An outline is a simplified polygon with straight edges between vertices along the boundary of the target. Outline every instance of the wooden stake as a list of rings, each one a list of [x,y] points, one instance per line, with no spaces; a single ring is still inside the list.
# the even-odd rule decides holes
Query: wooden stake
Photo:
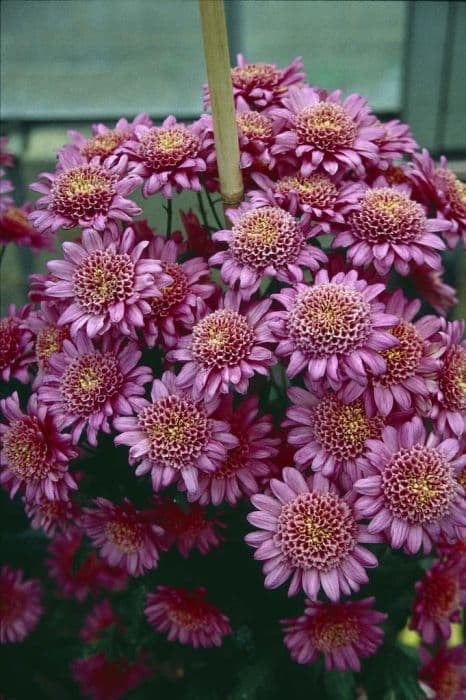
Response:
[[[236,119],[233,97],[227,34],[223,0],[199,0],[205,59],[213,120],[215,143],[221,192],[224,208],[235,207],[239,205],[243,197],[244,190],[240,166],[240,158]]]

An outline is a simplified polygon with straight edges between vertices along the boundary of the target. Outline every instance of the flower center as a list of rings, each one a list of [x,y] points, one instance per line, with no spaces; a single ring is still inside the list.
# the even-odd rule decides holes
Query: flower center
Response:
[[[399,345],[381,353],[385,360],[387,368],[384,374],[377,377],[377,382],[385,386],[390,386],[398,383],[409,377],[413,376],[423,356],[424,342],[421,336],[413,324],[402,320],[397,326],[388,331],[399,340]]]
[[[452,467],[442,454],[435,448],[422,446],[418,444],[408,449],[402,449],[394,455],[382,473],[382,487],[387,505],[395,516],[407,521],[412,524],[423,524],[438,520],[447,514],[456,493],[456,483]]]
[[[4,318],[0,320],[0,369],[7,368],[17,356],[20,348],[21,330],[17,321],[11,318]]]
[[[51,191],[52,203],[52,209],[56,213],[76,221],[83,218],[89,218],[96,214],[106,214],[110,207],[115,191],[116,176],[109,174],[102,166],[88,165],[81,165],[65,171],[59,174],[53,183]]]
[[[438,180],[440,180],[440,187],[443,189],[452,211],[457,217],[466,217],[466,184],[460,181],[450,169],[438,168],[435,172]]]
[[[462,412],[466,411],[466,350],[459,346],[454,346],[447,351],[445,358],[444,365],[440,374],[440,387],[443,394],[443,402],[449,410]]]
[[[5,581],[1,583],[0,592],[0,617],[2,624],[6,626],[13,625],[19,621],[23,622],[23,617],[28,605],[28,601],[29,597],[25,591],[16,589],[15,585]]]
[[[270,89],[276,87],[281,78],[281,72],[272,65],[264,63],[254,63],[243,66],[238,66],[231,69],[232,82],[235,87],[245,90],[249,90],[258,87]]]
[[[317,614],[309,618],[308,627],[309,636],[313,647],[319,651],[326,652],[331,652],[339,649],[357,641],[361,635],[357,618],[349,615],[341,606],[328,604],[317,612]]]
[[[245,435],[238,434],[234,431],[231,432],[239,439],[239,445],[228,451],[227,456],[221,467],[212,474],[212,479],[227,479],[232,477],[241,469],[246,468],[250,450],[249,441]]]
[[[449,617],[454,611],[460,607],[460,593],[458,577],[449,572],[439,572],[437,571],[433,577],[426,579],[423,589],[423,599],[429,616],[435,620],[439,620]]]
[[[171,127],[153,127],[143,134],[140,141],[140,155],[148,166],[156,171],[175,167],[180,164],[184,159],[196,157],[200,147],[200,142],[197,136],[184,126],[180,125],[176,125]]]
[[[47,459],[48,453],[47,444],[37,419],[35,416],[27,416],[14,422],[4,435],[3,450],[8,466],[19,479],[30,480],[37,480],[47,478],[52,466]]]
[[[47,325],[39,330],[36,337],[35,350],[39,366],[42,369],[47,367],[50,356],[54,353],[60,351],[64,340],[69,338],[69,329],[66,327],[59,328],[54,325]]]
[[[133,294],[134,288],[135,269],[130,257],[126,254],[119,254],[105,250],[95,250],[87,256],[81,264],[76,268],[73,278],[73,287],[77,302],[84,311],[91,314],[99,314],[107,310],[110,305],[127,300]]]
[[[246,318],[237,312],[225,309],[213,312],[205,317],[194,326],[192,337],[192,350],[194,358],[201,364],[207,367],[223,368],[229,366],[235,366],[247,357],[253,346],[255,338],[254,331],[249,326]]]
[[[409,180],[402,168],[399,166],[390,165],[387,169],[382,172],[384,177],[390,185],[403,184],[408,183]]]
[[[260,139],[268,142],[273,136],[272,123],[270,119],[259,112],[251,111],[237,113],[236,117],[237,125],[244,136],[250,139]]]
[[[328,357],[334,354],[341,355],[361,346],[371,331],[370,306],[359,291],[351,287],[330,283],[313,286],[299,294],[288,318],[288,329],[291,337],[300,351],[308,357]]]
[[[360,209],[351,213],[349,217],[352,233],[358,238],[374,244],[387,243],[408,243],[416,240],[425,232],[426,218],[422,206],[418,203],[413,201],[405,194],[387,187],[368,190],[363,196],[360,202]]]
[[[346,405],[333,394],[329,393],[325,395],[317,406],[311,410],[311,421],[314,438],[327,452],[338,459],[344,460],[350,458],[357,458],[365,452],[365,441],[370,438],[375,439],[380,437],[383,421],[380,417],[368,418],[365,413],[363,403],[359,400]]]
[[[141,528],[135,523],[128,522],[127,520],[115,520],[105,523],[105,535],[109,542],[122,551],[129,554],[138,551],[142,545],[143,539]]]
[[[162,268],[163,272],[169,275],[174,281],[170,284],[160,288],[161,297],[155,297],[150,300],[151,307],[153,316],[163,318],[169,316],[171,309],[185,299],[188,291],[188,279],[181,265],[177,263],[162,262]]]
[[[325,152],[333,152],[339,149],[352,146],[357,133],[357,126],[342,106],[335,103],[327,103],[321,102],[311,107],[305,107],[295,116],[294,127],[298,135],[298,143],[306,145],[310,145]]]
[[[336,187],[329,177],[322,173],[311,173],[307,178],[300,174],[293,176],[287,176],[279,180],[276,185],[276,192],[288,196],[294,191],[297,195],[299,200],[303,204],[320,209],[333,208],[336,202],[338,191]]]
[[[149,458],[158,464],[179,469],[191,467],[197,458],[201,455],[209,441],[211,434],[211,423],[202,408],[191,401],[176,395],[172,395],[160,399],[142,410],[138,417],[138,424],[150,441]]]
[[[444,662],[441,667],[436,669],[435,675],[433,679],[432,686],[436,693],[435,697],[441,700],[454,700],[461,689],[462,674],[460,667],[453,663]]]
[[[103,134],[99,134],[90,139],[87,140],[80,149],[83,156],[89,158],[97,156],[101,158],[105,158],[111,155],[116,149],[129,135],[128,133],[120,131],[112,130]]]
[[[31,226],[28,219],[26,214],[20,209],[15,207],[11,207],[1,214],[2,224],[6,227],[9,225],[13,225],[27,231],[31,230]]]
[[[118,361],[112,351],[102,354],[86,354],[76,358],[72,361],[62,377],[60,389],[66,412],[80,416],[87,417],[101,409],[106,402],[117,394],[123,385],[124,377],[120,369]]]
[[[271,265],[277,268],[295,261],[303,245],[303,235],[296,220],[288,213],[276,207],[264,207],[262,208],[249,210],[239,219],[232,229],[233,236],[230,246],[234,256],[241,263],[259,271]]]
[[[278,519],[276,541],[283,553],[294,567],[313,568],[326,572],[338,566],[354,548],[357,540],[358,526],[351,510],[347,503],[332,493],[300,493],[294,500],[284,504]]]

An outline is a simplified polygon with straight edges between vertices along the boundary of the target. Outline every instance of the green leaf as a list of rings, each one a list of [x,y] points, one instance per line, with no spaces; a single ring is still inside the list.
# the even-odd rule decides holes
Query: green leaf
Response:
[[[338,700],[354,700],[355,696],[355,682],[354,675],[352,671],[341,672],[341,671],[334,670],[330,672],[325,672],[323,676],[324,680],[324,686],[329,698],[338,698]]]

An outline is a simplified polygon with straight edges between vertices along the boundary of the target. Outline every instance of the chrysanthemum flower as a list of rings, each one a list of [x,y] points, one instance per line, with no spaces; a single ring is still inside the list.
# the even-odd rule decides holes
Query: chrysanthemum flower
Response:
[[[302,70],[303,64],[301,58],[296,58],[287,66],[282,69],[277,68],[276,64],[258,63],[248,63],[242,54],[237,54],[237,65],[231,69],[231,74],[235,103],[241,98],[252,108],[263,109],[272,105],[279,104],[291,85],[301,84],[306,76]],[[207,109],[210,105],[210,98],[207,84],[203,86],[204,92],[204,105]]]
[[[419,647],[419,654],[422,666],[419,672],[419,678],[421,682],[421,687],[427,692],[431,692],[436,700],[463,700],[466,687],[466,653],[463,646],[447,648],[443,645],[432,655],[423,647]]]
[[[258,288],[264,277],[273,277],[282,282],[292,284],[303,280],[303,267],[315,271],[319,269],[319,264],[327,262],[327,257],[322,250],[306,242],[309,233],[291,214],[276,206],[265,206],[256,208],[244,203],[237,209],[227,209],[227,215],[233,224],[232,229],[221,230],[213,234],[213,240],[227,243],[229,248],[213,255],[209,261],[209,265],[221,265],[221,277],[231,289],[238,284],[238,291],[242,298],[249,299]]]
[[[63,310],[63,305],[59,303],[47,302],[42,302],[39,310],[31,312],[27,320],[26,325],[34,333],[34,361],[38,369],[36,376],[33,383],[33,389],[37,389],[40,385],[48,369],[48,361],[51,355],[62,350],[64,340],[69,339],[69,325],[58,326],[58,321]]]
[[[195,400],[190,393],[176,387],[176,376],[171,372],[165,372],[161,378],[154,380],[151,391],[151,401],[140,400],[136,416],[115,418],[114,425],[119,434],[115,439],[115,445],[130,445],[130,463],[141,462],[136,470],[137,476],[151,472],[153,488],[156,492],[181,478],[190,494],[198,489],[198,471],[214,471],[226,457],[227,451],[236,445],[238,441],[231,433],[227,422],[212,419],[211,416],[218,402]]]
[[[22,642],[32,631],[36,627],[43,612],[43,608],[41,604],[41,587],[39,581],[35,579],[23,580],[23,571],[13,569],[6,564],[1,568],[0,579],[0,644]]]
[[[43,173],[39,176],[48,182],[41,181],[31,184],[29,188],[43,195],[35,202],[36,210],[30,214],[30,219],[39,232],[55,233],[60,228],[69,229],[79,225],[83,230],[92,229],[103,231],[108,223],[122,221],[130,222],[133,217],[141,213],[141,209],[132,201],[124,197],[134,191],[141,181],[136,175],[124,176],[126,165],[122,162],[110,166],[100,163],[98,156],[89,161],[79,154],[61,151],[56,173]]]
[[[312,229],[312,234],[322,233],[329,233],[333,224],[344,224],[346,214],[357,204],[360,193],[360,184],[349,182],[334,182],[328,174],[319,171],[312,173],[305,177],[299,173],[283,176],[277,180],[273,180],[263,173],[254,173],[252,178],[261,189],[248,191],[248,196],[254,207],[260,206],[275,205],[287,210],[294,216],[304,213],[303,221],[310,219],[317,222]]]
[[[12,395],[0,401],[0,406],[7,422],[0,424],[0,434],[2,438],[1,462],[2,468],[0,481],[8,490],[12,499],[20,487],[24,491],[27,500],[38,502],[44,497],[52,501],[68,499],[68,490],[77,488],[77,484],[68,470],[69,461],[78,455],[71,443],[71,436],[62,432],[63,422],[44,405],[38,402],[37,394],[32,394],[29,399],[26,414],[20,408],[18,393],[14,391]]]
[[[200,647],[221,646],[223,637],[232,633],[228,617],[222,614],[220,610],[206,600],[207,589],[201,587],[193,590],[163,586],[158,586],[156,592],[148,595],[145,611],[149,623],[159,632],[168,632],[167,638],[170,642],[176,640],[183,644],[189,644],[196,648]]]
[[[132,576],[139,576],[156,567],[159,557],[159,550],[158,539],[163,533],[162,529],[150,521],[147,513],[136,509],[126,497],[121,505],[117,505],[104,498],[97,498],[93,501],[95,508],[84,508],[81,524],[85,532],[89,537],[95,547],[99,548],[102,559],[111,566],[116,566],[126,569]]]
[[[79,510],[76,504],[70,499],[66,501],[60,500],[51,501],[42,496],[39,501],[30,502],[24,499],[25,511],[30,521],[31,529],[41,529],[49,537],[53,537],[58,532],[65,534],[72,528],[79,514]]]
[[[90,613],[86,616],[84,625],[80,632],[80,636],[83,642],[88,643],[93,643],[99,639],[103,630],[114,624],[119,622],[119,618],[114,614],[111,604],[108,600],[104,600],[94,605]]]
[[[341,246],[347,249],[348,260],[357,267],[372,263],[379,274],[386,275],[393,266],[398,273],[405,276],[409,274],[411,261],[417,265],[423,265],[438,271],[441,267],[441,258],[436,251],[445,249],[445,244],[435,233],[449,229],[450,224],[443,219],[438,218],[432,219],[427,218],[424,206],[410,198],[411,188],[405,184],[389,186],[384,177],[379,177],[371,188],[361,184],[361,193],[358,206],[348,214],[346,229],[336,234],[332,245],[336,248]]]
[[[13,243],[19,246],[25,246],[30,248],[35,251],[46,249],[52,249],[52,240],[50,236],[45,233],[39,232],[29,221],[28,216],[32,210],[32,205],[27,202],[23,206],[19,207],[12,206],[4,210],[0,209],[0,244],[6,245],[10,243]]]
[[[455,564],[446,564],[441,561],[436,561],[426,572],[422,579],[416,583],[416,596],[413,603],[413,612],[410,624],[410,628],[417,631],[427,643],[433,644],[438,636],[448,639],[451,633],[451,622],[461,622],[460,610],[466,603],[466,589],[461,591],[459,566]]]
[[[327,270],[321,270],[315,275],[314,285],[298,284],[293,288],[287,288],[272,296],[284,306],[285,310],[269,314],[269,326],[279,341],[276,351],[277,355],[290,358],[286,375],[293,377],[306,368],[311,379],[316,382],[326,378],[333,389],[339,389],[343,380],[351,378],[363,386],[368,382],[368,373],[377,375],[386,370],[386,364],[380,352],[396,345],[398,341],[385,329],[398,323],[398,317],[385,313],[385,305],[375,299],[386,289],[383,284],[369,284],[353,270],[347,273],[339,273],[330,278]]]
[[[290,428],[287,439],[289,443],[298,448],[294,456],[295,465],[302,470],[309,466],[315,471],[321,471],[324,476],[339,475],[343,470],[353,481],[361,476],[361,468],[364,463],[363,459],[366,453],[366,440],[370,438],[379,438],[385,421],[378,415],[368,416],[363,403],[360,399],[349,403],[343,403],[333,391],[313,392],[310,382],[305,380],[309,391],[298,387],[290,387],[288,394],[293,405],[287,410],[287,418],[281,426]]]
[[[144,327],[144,316],[151,312],[150,300],[161,295],[159,284],[170,283],[171,277],[160,275],[162,268],[159,260],[141,257],[145,248],[149,245],[148,240],[136,243],[134,231],[129,227],[117,241],[109,229],[104,232],[103,237],[94,231],[84,231],[81,244],[66,241],[63,245],[64,259],[48,261],[47,266],[52,276],[46,283],[46,295],[49,299],[67,301],[66,307],[58,321],[59,325],[70,324],[70,333],[72,337],[83,327],[89,337],[105,333],[112,327],[117,327],[122,334],[135,336],[135,329]]]
[[[165,531],[160,540],[161,547],[168,549],[175,544],[183,557],[187,558],[192,549],[196,548],[203,554],[207,554],[212,548],[220,546],[223,537],[217,532],[215,528],[226,528],[225,524],[216,518],[209,518],[204,509],[198,503],[190,504],[186,511],[170,499],[159,499],[153,514],[153,519]]]
[[[420,418],[416,417],[398,429],[388,426],[383,429],[381,439],[368,441],[369,450],[367,454],[368,465],[365,478],[358,480],[353,488],[362,495],[355,504],[364,516],[371,519],[368,528],[371,533],[384,532],[392,547],[396,549],[403,546],[408,554],[415,554],[422,548],[426,554],[431,550],[432,542],[437,541],[442,533],[451,538],[456,527],[466,535],[466,506],[463,489],[455,477],[455,470],[466,464],[466,456],[456,456],[460,449],[459,441],[452,439],[442,440],[432,433],[428,435]]]
[[[179,255],[179,246],[172,240],[167,241],[160,236],[155,236],[150,244],[147,253],[149,259],[160,260],[162,271],[172,281],[158,288],[159,295],[148,300],[150,305],[150,312],[144,317],[144,338],[148,346],[152,347],[157,341],[161,341],[166,348],[173,348],[176,344],[181,330],[191,329],[195,322],[198,307],[202,305],[202,301],[212,296],[215,290],[215,285],[209,281],[209,267],[203,258],[191,258],[182,263],[176,262]]]
[[[52,414],[60,416],[64,426],[72,426],[72,438],[76,444],[79,440],[82,432],[85,428],[90,445],[97,445],[97,431],[110,432],[109,420],[113,415],[127,414],[141,406],[143,401],[144,385],[153,378],[149,367],[138,365],[142,353],[134,342],[107,334],[102,339],[97,348],[84,332],[80,331],[74,340],[64,340],[61,352],[54,353],[49,357],[47,372],[39,389],[39,400],[48,405]]]
[[[466,341],[462,340],[464,335],[465,323],[461,321],[443,322],[443,329],[440,335],[442,345],[445,349],[442,359],[442,364],[439,374],[439,389],[429,416],[433,421],[436,428],[441,434],[461,436],[465,431],[466,397]]]
[[[214,472],[200,475],[198,489],[195,494],[190,495],[190,499],[205,505],[211,503],[218,506],[224,499],[231,505],[235,505],[240,498],[257,493],[259,489],[258,481],[271,473],[271,464],[278,452],[277,446],[281,440],[270,435],[273,429],[272,418],[268,415],[259,416],[258,396],[249,396],[233,409],[233,397],[229,395],[223,398],[214,416],[227,420],[233,435],[238,439],[238,445],[229,451],[224,462]]]
[[[365,172],[364,165],[373,161],[377,161],[379,149],[376,140],[384,136],[384,129],[370,123],[367,100],[356,94],[352,94],[341,103],[340,99],[341,91],[335,91],[324,97],[315,88],[307,87],[302,88],[292,87],[282,101],[285,109],[270,110],[270,117],[284,118],[288,129],[277,136],[277,145],[273,147],[272,152],[277,155],[293,152],[299,160],[301,174],[305,177],[319,168],[332,175],[351,169],[359,176],[363,176]]]
[[[438,214],[449,222],[450,226],[443,234],[448,246],[453,249],[460,240],[466,248],[466,185],[448,167],[448,161],[443,155],[440,159],[440,164],[438,168],[427,150],[423,149],[421,154],[414,155],[412,159],[410,177],[421,199],[428,205],[433,203],[436,207]]]
[[[88,696],[94,700],[118,700],[126,696],[129,691],[136,687],[147,678],[151,677],[153,671],[145,664],[143,655],[138,657],[131,663],[125,657],[108,658],[104,652],[100,653],[73,661],[71,667],[73,678],[79,684],[82,695]]]
[[[321,652],[324,656],[326,670],[330,671],[335,668],[342,672],[349,669],[360,671],[360,659],[373,655],[382,642],[383,632],[379,625],[387,616],[372,609],[375,599],[371,597],[360,600],[341,603],[326,603],[307,600],[304,615],[299,617],[281,620],[285,634],[284,642],[294,660],[301,664],[315,662]]]
[[[13,183],[9,180],[4,179],[5,171],[3,168],[0,168],[0,213],[4,212],[11,208],[15,206],[14,199],[8,194],[14,190]]]
[[[73,598],[80,602],[84,601],[91,592],[94,596],[101,589],[112,591],[120,591],[125,588],[128,580],[128,574],[123,568],[110,566],[100,559],[95,551],[90,552],[77,566],[75,558],[82,542],[83,532],[80,528],[75,527],[69,529],[66,533],[55,536],[48,548],[49,557],[46,561],[47,569],[50,576],[55,582],[61,595],[67,598]]]
[[[190,208],[187,212],[180,210],[180,215],[187,238],[187,246],[193,255],[202,256],[205,260],[216,251],[217,245],[211,240],[208,228],[201,224],[196,214]]]
[[[265,348],[263,344],[274,342],[265,317],[272,301],[268,299],[255,303],[250,303],[241,308],[241,297],[229,290],[219,302],[217,310],[207,314],[195,324],[191,335],[180,338],[176,348],[168,353],[167,357],[170,362],[180,361],[184,364],[177,378],[177,385],[185,389],[192,388],[194,398],[198,399],[203,396],[209,401],[218,393],[229,393],[231,384],[238,393],[246,393],[250,377],[256,373],[267,376],[269,366],[275,362],[271,351]]]
[[[455,288],[445,283],[443,276],[444,270],[443,266],[440,270],[432,270],[425,266],[411,268],[410,278],[414,285],[419,296],[434,308],[436,312],[442,316],[446,316],[452,307],[458,303],[458,298]]]
[[[302,588],[308,597],[315,600],[321,587],[332,601],[339,600],[341,593],[349,594],[351,590],[357,591],[360,585],[369,581],[364,568],[377,566],[377,558],[359,543],[380,541],[367,531],[367,527],[358,523],[360,516],[351,504],[350,493],[342,498],[329,481],[320,475],[315,475],[306,482],[300,472],[292,468],[284,468],[282,480],[272,479],[270,485],[273,496],[259,494],[252,496],[251,501],[259,510],[249,514],[248,519],[251,524],[261,529],[245,536],[246,542],[257,549],[254,556],[257,560],[266,560],[263,569],[266,588],[276,588],[292,577],[287,595],[295,595]]]
[[[27,327],[27,321],[31,312],[31,305],[26,305],[18,309],[11,303],[8,308],[8,314],[0,320],[0,379],[7,382],[14,378],[24,384],[29,383],[30,377],[28,366],[33,360],[32,348],[33,344],[33,335]]]
[[[377,119],[374,119],[373,126],[383,128],[384,132],[382,136],[378,137],[375,141],[379,149],[377,168],[384,169],[390,167],[394,160],[400,160],[404,157],[413,154],[419,147],[417,143],[414,139],[408,125],[396,119],[390,120],[386,122],[381,122]]]
[[[143,196],[147,197],[161,191],[166,198],[172,198],[173,188],[178,192],[183,189],[200,191],[201,187],[198,175],[207,169],[206,159],[209,155],[205,152],[204,141],[205,124],[202,119],[187,126],[177,122],[175,116],[168,116],[163,122],[161,126],[149,127],[141,124],[135,127],[135,133],[133,139],[126,144],[126,150],[135,166],[130,173],[143,178],[144,182],[142,189]]]
[[[389,415],[395,405],[404,411],[411,409],[420,397],[427,397],[437,389],[437,374],[441,364],[439,357],[442,351],[438,343],[434,343],[434,334],[439,330],[440,320],[437,316],[424,316],[414,322],[413,318],[421,307],[421,300],[407,301],[401,290],[397,290],[388,300],[386,309],[388,313],[398,316],[399,323],[389,331],[398,341],[397,345],[381,353],[386,363],[386,371],[371,379],[364,393],[365,405],[385,416]],[[362,393],[359,383],[351,382],[345,387],[348,396],[354,388],[355,395]]]

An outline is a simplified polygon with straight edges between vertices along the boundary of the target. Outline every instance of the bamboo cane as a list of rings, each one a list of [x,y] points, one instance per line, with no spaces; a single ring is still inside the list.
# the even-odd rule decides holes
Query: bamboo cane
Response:
[[[243,197],[244,190],[240,167],[239,147],[231,77],[227,34],[223,0],[199,0],[205,59],[211,104],[221,194],[224,208],[238,206]]]

